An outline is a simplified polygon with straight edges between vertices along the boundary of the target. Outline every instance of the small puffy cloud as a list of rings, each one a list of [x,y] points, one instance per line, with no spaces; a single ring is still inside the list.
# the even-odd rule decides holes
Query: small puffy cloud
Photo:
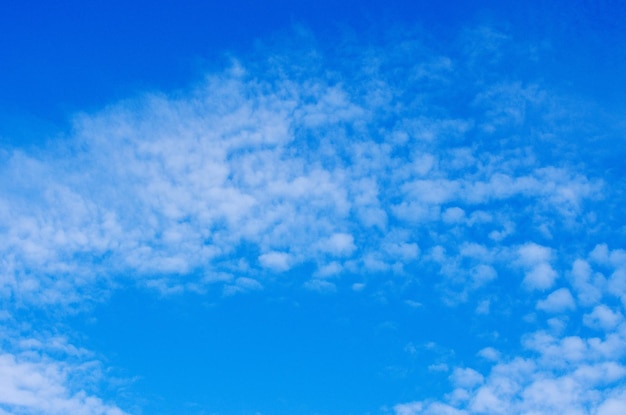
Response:
[[[470,270],[470,274],[473,283],[475,287],[479,287],[497,278],[497,271],[490,265],[481,264],[474,267]]]
[[[597,244],[594,248],[589,254],[589,258],[593,261],[600,264],[609,264],[609,250],[607,244]]]
[[[482,349],[478,352],[478,356],[490,361],[498,361],[500,358],[500,353],[495,349],[491,347],[487,347]]]
[[[358,292],[362,291],[365,289],[366,285],[367,284],[361,283],[353,283],[351,287],[353,291]]]
[[[368,254],[363,259],[363,265],[366,270],[370,272],[382,272],[389,271],[390,267],[389,263],[385,262],[384,258],[380,255],[372,254]]]
[[[408,403],[398,404],[393,407],[395,415],[418,415],[422,413],[423,405],[421,402],[410,402]]]
[[[607,287],[609,292],[614,295],[621,298],[626,306],[626,267],[615,270],[608,279]]]
[[[486,262],[491,262],[494,257],[494,253],[485,246],[477,243],[470,242],[468,243],[463,243],[460,248],[460,254],[465,257],[467,257]]]
[[[558,275],[549,263],[542,263],[533,267],[526,272],[523,282],[524,286],[530,289],[545,290],[553,286],[554,282],[558,276]]]
[[[502,230],[494,230],[489,233],[489,238],[497,242],[499,242],[503,240],[507,237],[515,232],[515,224],[510,221],[506,221],[506,222],[502,224]]]
[[[618,268],[626,266],[626,251],[621,249],[610,250],[607,244],[603,243],[595,246],[593,250],[590,252],[589,257],[591,260],[599,264],[612,266]]]
[[[480,373],[473,369],[469,368],[455,368],[450,378],[452,382],[455,387],[460,388],[470,389],[476,387],[484,382],[484,377]]]
[[[552,249],[533,243],[528,243],[518,248],[517,253],[518,258],[517,263],[525,269],[525,275],[523,281],[523,285],[527,288],[533,290],[546,290],[553,286],[554,282],[558,276],[557,272],[553,269],[550,263],[552,256]]]
[[[452,207],[445,210],[442,214],[442,218],[445,223],[451,223],[449,224],[457,223],[461,223],[465,218],[465,211],[458,207]]]
[[[537,309],[552,313],[556,313],[568,311],[572,310],[576,307],[574,299],[570,291],[566,288],[561,288],[549,294],[546,299],[540,300],[537,304]]]
[[[533,243],[529,243],[522,246],[518,249],[518,254],[520,263],[528,267],[533,267],[540,264],[545,263],[550,261],[552,257],[552,252],[550,248],[546,247]]]
[[[615,311],[605,305],[602,304],[595,307],[594,308],[591,313],[585,314],[583,318],[583,322],[586,326],[606,330],[610,330],[614,328],[623,321],[623,315],[619,311]]]
[[[589,306],[598,303],[602,297],[602,292],[606,283],[605,278],[600,274],[594,274],[590,265],[587,261],[580,259],[576,259],[573,264],[571,272],[572,284],[578,298],[578,299],[582,305]]]
[[[356,246],[354,243],[354,238],[352,235],[345,233],[335,233],[326,239],[320,242],[320,249],[324,252],[326,252],[334,256],[338,256],[342,257],[349,256],[356,250]]]
[[[259,261],[262,266],[273,271],[282,272],[289,270],[291,266],[291,258],[290,254],[283,252],[278,252],[274,251],[259,256]]]

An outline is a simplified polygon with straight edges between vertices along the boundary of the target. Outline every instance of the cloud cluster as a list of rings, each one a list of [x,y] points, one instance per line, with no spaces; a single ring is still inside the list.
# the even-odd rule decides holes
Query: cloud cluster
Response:
[[[5,320],[0,334],[3,346],[0,351],[0,414],[31,415],[37,414],[54,415],[68,414],[95,415],[126,415],[118,406],[103,402],[93,391],[103,376],[101,372],[102,364],[87,350],[75,347],[64,336],[57,334],[32,332],[19,332],[11,318]]]
[[[546,327],[522,336],[523,351],[520,355],[505,357],[492,348],[480,351],[479,356],[494,362],[484,375],[471,368],[456,368],[450,378],[453,389],[442,401],[417,401],[397,405],[393,408],[397,415],[496,414],[506,413],[517,414],[576,414],[615,415],[625,411],[626,382],[626,323],[620,310],[624,308],[624,287],[614,288],[617,281],[622,281],[626,266],[623,249],[610,250],[606,245],[598,245],[584,258],[577,258],[568,274],[566,287],[559,288],[537,303],[537,309],[555,316],[543,321]],[[539,248],[527,246],[522,257],[531,258],[533,264],[548,258],[548,252]],[[589,301],[583,281],[591,285],[599,294],[593,301]],[[572,314],[572,309],[582,307],[582,313]],[[581,326],[591,329],[581,333]]]
[[[505,76],[499,62],[520,55],[507,36],[484,28],[463,34],[460,49],[448,55],[436,52],[409,35],[378,46],[343,44],[325,53],[269,50],[264,58],[236,61],[222,72],[210,74],[194,88],[169,94],[150,93],[92,113],[76,115],[71,132],[37,152],[11,148],[0,153],[0,300],[18,315],[22,307],[52,309],[101,301],[113,287],[135,283],[167,294],[188,291],[209,295],[228,295],[271,288],[277,280],[328,294],[348,287],[356,291],[384,291],[401,275],[399,285],[409,286],[426,273],[437,275],[434,291],[448,305],[471,302],[479,315],[488,314],[492,303],[510,298],[496,295],[518,286],[521,306],[550,327],[525,335],[523,356],[508,356],[492,348],[480,354],[496,362],[489,373],[458,367],[451,377],[455,389],[445,400],[398,404],[396,414],[543,413],[582,413],[587,406],[597,408],[597,415],[611,415],[622,409],[624,368],[619,350],[626,350],[622,304],[626,302],[626,254],[601,243],[614,224],[602,221],[601,202],[613,194],[609,183],[584,168],[584,142],[551,90],[532,81]],[[4,384],[0,389],[0,403],[16,412],[123,414],[85,391],[67,386],[75,368],[50,357],[5,351],[0,356]],[[580,313],[580,326],[602,334],[583,336],[565,334],[563,313]],[[590,243],[598,244],[589,255],[584,254]],[[42,401],[55,403],[44,412]]]
[[[557,276],[549,261],[549,250],[534,241],[585,223],[585,204],[600,197],[602,182],[561,164],[540,163],[543,150],[524,143],[537,139],[524,128],[532,121],[543,136],[552,132],[553,103],[538,86],[511,82],[485,86],[473,73],[473,62],[422,52],[415,62],[403,62],[401,73],[389,68],[402,58],[397,54],[406,48],[425,49],[418,40],[405,39],[385,54],[374,48],[354,49],[361,55],[358,62],[341,62],[327,69],[332,57],[307,58],[308,70],[285,59],[234,65],[221,73],[209,75],[203,83],[189,91],[168,95],[152,94],[117,104],[97,113],[79,115],[63,144],[31,155],[17,149],[4,153],[0,223],[6,236],[0,246],[3,260],[2,291],[5,298],[46,304],[79,302],[121,275],[167,292],[185,290],[205,291],[217,281],[231,287],[238,277],[253,278],[262,286],[268,273],[284,272],[302,264],[314,264],[313,277],[403,270],[422,263],[419,253],[441,245],[448,253],[455,248],[450,238],[473,239],[490,250],[512,245],[508,240],[532,238],[519,248],[519,260],[525,272],[524,283],[529,289],[549,289]],[[489,262],[479,260],[470,271],[477,286],[497,277]],[[441,106],[438,97],[460,93],[469,94],[466,102]],[[551,110],[538,120],[525,114]]]

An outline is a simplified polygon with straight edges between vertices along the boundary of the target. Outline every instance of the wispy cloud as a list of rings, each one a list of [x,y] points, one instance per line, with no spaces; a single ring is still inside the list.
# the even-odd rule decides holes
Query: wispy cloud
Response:
[[[288,61],[249,69],[239,62],[190,91],[175,96],[149,95],[112,106],[98,113],[78,115],[63,150],[54,148],[36,155],[15,150],[5,155],[3,221],[7,237],[2,245],[5,261],[5,289],[24,299],[53,302],[79,301],[84,295],[71,292],[119,274],[156,275],[172,278],[216,267],[229,268],[240,245],[251,244],[260,254],[250,262],[251,270],[287,270],[296,264],[310,262],[324,263],[323,255],[351,260],[363,268],[415,263],[417,246],[437,245],[452,230],[463,235],[476,226],[476,218],[483,214],[481,230],[503,239],[502,227],[515,234],[510,224],[522,222],[518,215],[528,216],[541,241],[567,223],[582,222],[584,201],[600,197],[601,180],[564,167],[539,162],[535,147],[521,145],[525,112],[506,106],[551,111],[549,99],[537,86],[523,88],[516,82],[491,86],[476,85],[472,116],[461,116],[463,106],[440,107],[429,89],[416,103],[403,91],[434,83],[453,92],[459,88],[445,65],[410,64],[404,71],[418,70],[422,75],[397,86],[399,77],[381,69],[399,59],[392,53],[378,55],[379,72],[364,86],[357,82],[365,74],[343,71],[369,65],[367,53],[362,64],[341,62],[332,77],[313,69],[302,80],[290,78],[295,69]],[[557,276],[546,259],[530,264],[534,241],[520,249],[520,260],[526,268],[526,285],[532,288],[549,288]],[[506,125],[506,138],[490,126],[491,139],[469,140],[483,130],[482,121]],[[382,101],[365,99],[372,84],[387,98]],[[403,236],[390,245],[381,231]],[[460,61],[455,76],[469,84]],[[522,204],[527,211],[517,212],[508,208],[511,203]],[[448,58],[435,56],[430,60],[451,62]],[[537,120],[532,120],[538,128],[550,128]],[[435,231],[425,238],[420,228]],[[541,220],[546,214],[554,219],[550,222]]]
[[[386,275],[401,275],[404,288],[419,281],[425,271],[438,276],[431,295],[452,306],[471,302],[481,316],[489,314],[491,305],[510,299],[496,294],[515,286],[526,312],[549,316],[580,311],[579,323],[604,334],[585,337],[542,330],[526,332],[522,355],[505,357],[492,348],[481,353],[495,363],[486,373],[467,367],[455,368],[450,379],[454,390],[446,399],[397,404],[396,415],[543,412],[578,413],[591,406],[604,415],[615,413],[626,391],[616,384],[626,376],[619,350],[625,350],[623,314],[615,304],[602,304],[606,297],[626,301],[626,255],[603,244],[614,223],[604,219],[599,202],[613,194],[609,183],[586,170],[579,150],[558,154],[565,142],[574,147],[585,138],[559,125],[562,99],[535,80],[509,78],[498,64],[506,53],[518,56],[509,36],[483,27],[463,34],[457,57],[435,52],[418,39],[407,37],[381,46],[343,45],[336,50],[301,55],[275,50],[264,58],[244,58],[186,91],[169,94],[147,94],[75,117],[72,130],[62,139],[35,153],[13,148],[3,151],[0,184],[0,297],[11,311],[24,307],[55,309],[100,301],[118,285],[135,284],[156,289],[165,295],[189,291],[206,294],[208,286],[220,286],[223,295],[271,289],[276,273],[293,279],[293,286],[326,293],[343,290],[364,291],[374,285],[381,293],[394,284]],[[5,374],[0,403],[27,413],[124,413],[86,392],[68,387],[75,367],[38,353],[2,352],[0,363]],[[307,269],[307,273],[289,274],[296,267]]]
[[[115,405],[106,403],[93,392],[104,377],[102,370],[103,366],[90,351],[73,346],[63,335],[46,333],[30,332],[19,329],[11,317],[5,320],[0,334],[3,346],[0,350],[0,404],[12,414],[42,414],[51,415],[72,413],[90,415],[123,415],[127,413]]]

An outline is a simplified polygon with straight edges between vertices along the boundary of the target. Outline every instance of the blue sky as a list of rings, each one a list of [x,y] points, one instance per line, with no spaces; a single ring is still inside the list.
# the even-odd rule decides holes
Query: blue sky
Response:
[[[378,414],[403,415],[554,414],[616,415],[626,413],[626,224],[624,219],[626,66],[624,5],[607,2],[445,2],[244,2],[228,5],[188,2],[82,4],[78,2],[3,4],[0,16],[0,304],[0,414]]]

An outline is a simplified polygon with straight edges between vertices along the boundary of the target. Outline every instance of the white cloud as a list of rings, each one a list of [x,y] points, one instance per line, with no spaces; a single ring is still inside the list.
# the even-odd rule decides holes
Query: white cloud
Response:
[[[334,256],[349,256],[357,249],[354,243],[354,239],[352,235],[345,233],[335,233],[324,240],[320,242],[320,249]]]
[[[607,287],[609,292],[614,295],[621,298],[626,306],[626,267],[615,269],[611,275],[608,280]]]
[[[521,219],[534,218],[529,231],[550,230],[563,220],[578,221],[586,200],[596,198],[599,182],[572,170],[539,161],[531,147],[520,148],[517,141],[492,145],[478,141],[470,147],[459,144],[480,125],[519,127],[520,108],[531,104],[551,112],[555,103],[538,87],[517,82],[467,86],[476,97],[473,114],[456,114],[454,108],[429,107],[429,91],[419,103],[403,95],[403,83],[428,80],[452,92],[456,86],[449,81],[457,64],[447,56],[428,56],[405,77],[378,71],[366,74],[354,69],[355,62],[336,61],[344,82],[336,83],[328,74],[289,59],[267,62],[236,63],[224,72],[207,75],[206,81],[179,95],[151,94],[113,105],[99,112],[77,115],[64,152],[53,148],[33,155],[18,151],[8,153],[2,170],[0,222],[7,230],[0,247],[3,259],[2,292],[15,294],[27,302],[78,302],[93,287],[131,272],[139,278],[150,278],[171,292],[211,282],[202,278],[193,285],[180,283],[180,274],[233,271],[242,252],[258,252],[258,261],[248,257],[247,276],[257,278],[256,272],[284,272],[301,263],[328,264],[328,257],[352,257],[367,270],[401,272],[429,261],[418,253],[441,244],[453,255],[459,242],[474,239],[474,235],[490,235],[490,253],[502,252],[508,237],[528,231],[515,226]],[[526,275],[524,284],[531,289],[549,289],[559,274],[553,266],[553,248],[529,242],[520,246],[517,258]],[[489,260],[473,270],[476,286],[493,279],[496,266]],[[510,210],[498,202],[513,200],[527,211]],[[398,58],[390,53],[379,56],[384,61]],[[391,111],[390,102],[404,102]],[[444,235],[455,233],[456,243]],[[317,270],[311,272],[319,276],[328,271]],[[394,231],[404,236],[388,238]],[[399,121],[388,125],[388,116]]]
[[[624,396],[623,384],[626,379],[626,367],[623,363],[626,347],[626,325],[621,311],[606,304],[596,304],[592,311],[583,315],[568,313],[577,306],[568,286],[554,291],[537,303],[537,308],[550,313],[565,313],[560,319],[537,320],[534,324],[545,324],[550,329],[534,331],[522,337],[522,351],[515,356],[507,358],[490,346],[481,350],[477,354],[493,364],[487,372],[456,369],[450,378],[452,391],[441,399],[410,402],[409,408],[420,408],[419,414],[425,413],[436,403],[471,415],[508,413],[557,414],[610,414],[622,410],[620,398]],[[575,260],[569,280],[578,291],[587,284],[599,290],[588,303],[596,303],[602,299],[602,283],[588,262],[581,260]],[[532,244],[518,249],[515,257],[518,265],[531,270],[552,260],[552,252],[547,248]],[[575,328],[576,334],[571,333],[573,327],[579,327],[579,323],[604,331],[600,338],[594,333],[585,338]],[[599,255],[600,250],[596,249],[594,255],[598,258],[603,258],[603,266],[620,266],[620,260],[610,261],[610,250],[606,250],[605,255]]]
[[[620,397],[614,398],[610,398],[603,402],[598,409],[597,415],[621,415],[626,413],[626,393],[622,393]]]
[[[593,275],[592,270],[588,262],[582,259],[578,259],[574,261],[571,272],[573,281],[572,285],[576,291],[577,296],[582,305],[590,306],[600,301],[602,297],[602,292],[606,283],[604,277],[598,274]]]
[[[76,347],[60,336],[41,336],[36,333],[21,333],[7,327],[2,327],[3,346],[13,347],[11,351],[4,349],[0,350],[0,404],[7,413],[24,414],[62,415],[67,413],[90,415],[123,415],[127,413],[114,404],[108,404],[92,392],[88,392],[102,379],[102,364],[94,359],[88,350]]]
[[[500,353],[495,349],[491,347],[486,347],[488,348],[481,349],[478,353],[478,355],[490,361],[498,361],[500,358]]]
[[[520,262],[525,266],[529,267],[533,267],[550,261],[552,257],[552,253],[550,248],[546,247],[533,243],[529,243],[522,246],[518,249],[518,253]]]
[[[597,263],[605,264],[606,265],[610,263],[609,256],[609,250],[607,244],[597,244],[594,248],[589,255],[590,259],[591,259]]]
[[[518,262],[526,269],[523,284],[523,285],[530,289],[539,290],[545,290],[551,288],[559,274],[551,267],[550,261],[552,257],[552,252],[550,248],[538,245],[534,243],[529,243],[518,248]]]
[[[435,180],[429,179],[420,179],[404,184],[403,189],[407,194],[408,197],[425,205],[438,205],[454,199],[457,195],[456,194],[460,189],[460,185],[458,182],[444,179],[439,179]]]
[[[458,388],[470,389],[475,387],[483,383],[484,379],[482,375],[474,369],[468,368],[456,368],[450,377],[454,386]]]
[[[423,404],[419,402],[412,402],[408,403],[400,404],[394,406],[395,415],[417,415],[422,413]]]
[[[364,290],[364,289],[366,286],[366,284],[362,283],[353,283],[351,287],[353,291],[359,292],[360,291]]]
[[[590,259],[597,263],[604,265],[608,265],[613,267],[618,268],[626,266],[626,251],[620,249],[610,250],[607,244],[603,243],[595,246],[593,250],[589,254]]]
[[[497,271],[490,265],[481,264],[474,267],[469,271],[473,281],[473,283],[477,288],[497,278]]]
[[[388,242],[383,245],[383,250],[390,255],[392,260],[401,261],[410,261],[416,259],[419,255],[420,251],[419,247],[416,243],[398,242]]]
[[[443,221],[449,223],[461,223],[465,217],[465,213],[464,210],[458,207],[452,207],[447,209],[443,212],[442,217]]]
[[[543,310],[552,313],[556,313],[568,311],[572,310],[576,307],[574,299],[570,292],[567,288],[561,288],[549,294],[545,300],[542,300],[537,303],[537,309]]]
[[[614,328],[623,321],[623,315],[619,311],[615,311],[603,304],[601,304],[593,308],[592,313],[585,314],[583,318],[583,323],[589,327],[598,328],[605,330],[610,330]]]
[[[535,332],[528,336],[524,344],[525,348],[533,353],[507,360],[501,358],[491,349],[483,349],[480,354],[495,362],[486,376],[472,370],[457,369],[451,377],[452,383],[457,389],[447,396],[450,401],[442,401],[437,403],[471,414],[531,413],[536,414],[578,414],[599,413],[607,408],[619,408],[613,396],[623,394],[622,383],[626,376],[626,367],[619,362],[624,353],[616,350],[626,345],[626,337],[623,333],[611,339],[611,345],[603,344],[596,338],[582,338],[574,336],[559,338],[543,332]],[[400,409],[425,408],[434,404],[418,401]]]
[[[394,53],[375,53],[377,63],[328,59],[336,67],[321,71],[286,58],[253,63],[250,72],[241,65],[207,76],[206,82],[178,95],[150,94],[77,117],[62,150],[54,147],[31,153],[17,150],[4,153],[0,173],[0,297],[14,308],[74,304],[106,298],[105,291],[124,283],[126,275],[167,295],[188,290],[206,294],[205,286],[219,284],[225,295],[271,288],[272,276],[301,266],[312,271],[295,284],[319,292],[340,292],[341,284],[348,284],[354,291],[381,292],[428,286],[433,272],[441,274],[434,295],[453,305],[467,300],[480,316],[495,313],[506,299],[478,296],[476,292],[511,292],[506,275],[521,269],[525,291],[511,308],[532,304],[549,313],[565,313],[579,307],[594,307],[581,322],[604,331],[602,337],[556,336],[570,329],[564,316],[545,321],[539,312],[532,323],[550,327],[523,337],[523,353],[506,359],[492,347],[478,353],[493,365],[490,371],[455,370],[451,378],[456,388],[449,402],[413,402],[394,406],[395,414],[528,413],[576,413],[590,407],[604,415],[617,411],[619,391],[600,389],[601,378],[620,381],[625,336],[622,312],[602,303],[606,294],[626,300],[626,252],[599,242],[587,258],[574,243],[566,256],[558,248],[573,238],[599,238],[611,225],[594,202],[613,189],[576,166],[582,163],[549,153],[560,146],[557,136],[575,146],[579,135],[561,134],[560,100],[533,82],[491,82],[489,76],[473,83],[475,66],[498,56],[498,48],[508,37],[483,28],[478,31],[481,44],[466,43],[465,57],[428,56],[409,68],[394,63]],[[4,367],[35,382],[26,386],[7,378],[4,391],[34,413],[41,409],[40,396],[49,396],[73,411],[116,411],[94,396],[66,387],[65,366],[55,361],[31,361],[6,353]],[[440,103],[441,96],[458,96],[460,89],[471,102],[471,111]],[[568,276],[571,283],[538,300],[536,296],[553,288],[560,275]],[[364,283],[342,278],[365,271],[375,274]],[[569,272],[562,269],[560,256],[577,258]],[[430,370],[449,370],[448,365],[429,365]]]
[[[263,254],[259,256],[259,261],[263,267],[271,269],[275,271],[283,272],[288,270],[291,266],[290,263],[291,257],[288,253],[282,252],[268,252],[270,253]]]
[[[339,274],[343,271],[343,266],[339,263],[335,261],[332,262],[319,268],[320,269],[316,272],[316,276],[323,277],[321,278],[333,276]]]

